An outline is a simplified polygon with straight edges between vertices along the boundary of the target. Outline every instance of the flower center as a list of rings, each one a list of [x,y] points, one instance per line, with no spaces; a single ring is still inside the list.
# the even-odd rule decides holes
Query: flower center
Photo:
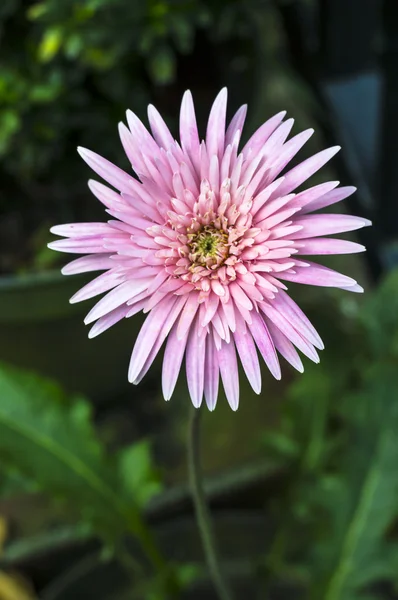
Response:
[[[228,256],[228,233],[222,230],[216,228],[212,225],[204,225],[199,231],[188,233],[188,245],[190,252],[189,257],[193,267],[200,265],[212,269],[221,266]]]

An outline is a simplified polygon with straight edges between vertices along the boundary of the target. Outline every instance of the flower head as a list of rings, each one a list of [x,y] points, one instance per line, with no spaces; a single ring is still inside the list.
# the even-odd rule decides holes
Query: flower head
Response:
[[[162,379],[164,398],[170,399],[184,358],[190,396],[195,406],[199,406],[204,395],[209,408],[214,409],[217,399],[220,374],[228,401],[234,410],[239,406],[238,355],[253,390],[260,393],[261,381],[258,351],[276,379],[281,377],[277,351],[300,372],[303,368],[297,349],[313,361],[319,361],[316,349],[324,348],[321,339],[307,318],[287,293],[284,281],[362,291],[355,280],[305,259],[300,256],[361,252],[365,248],[357,243],[324,236],[357,229],[370,224],[366,219],[340,214],[310,214],[339,201],[356,191],[354,187],[338,187],[338,182],[326,182],[295,194],[296,189],[327,162],[340,149],[336,147],[322,151],[287,171],[286,167],[314,131],[306,130],[286,142],[294,121],[281,112],[264,123],[240,151],[239,144],[247,107],[240,107],[226,129],[227,90],[222,89],[211,108],[205,141],[200,142],[191,93],[186,91],[182,101],[180,117],[180,143],[175,141],[159,113],[152,105],[147,109],[152,134],[131,111],[127,112],[128,129],[123,123],[119,128],[122,143],[138,180],[93,152],[79,147],[79,152],[88,165],[112,187],[93,181],[88,182],[90,189],[105,206],[112,219],[105,223],[70,224],[53,227],[51,232],[67,238],[50,243],[50,248],[85,255],[64,266],[63,274],[105,271],[74,295],[72,303],[106,293],[86,316],[85,323],[94,323],[89,336],[94,337],[122,319],[140,312],[149,313],[135,343],[129,367],[129,380],[136,384],[143,378],[165,341]]]

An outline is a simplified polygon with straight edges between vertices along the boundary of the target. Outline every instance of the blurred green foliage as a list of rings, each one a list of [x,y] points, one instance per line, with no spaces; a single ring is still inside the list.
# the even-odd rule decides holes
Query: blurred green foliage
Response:
[[[255,44],[247,2],[243,0],[133,0],[45,0],[35,3],[19,0],[2,0],[0,11],[0,273],[22,272],[27,269],[42,270],[54,266],[54,255],[42,250],[49,240],[48,230],[52,223],[96,219],[95,207],[85,186],[88,176],[87,168],[75,152],[78,145],[94,149],[123,168],[130,168],[118,138],[117,123],[123,119],[127,108],[131,108],[145,121],[146,106],[152,102],[158,106],[173,131],[177,132],[177,106],[186,87],[193,87],[205,105],[228,80],[228,68],[248,69],[247,53]],[[36,247],[38,237],[42,240],[41,247]],[[230,49],[223,53],[222,44]]]
[[[162,489],[158,470],[154,468],[148,443],[143,441],[124,449],[118,454],[109,456],[94,429],[91,420],[91,407],[83,398],[68,398],[59,386],[36,375],[5,365],[0,365],[0,456],[2,471],[11,473],[13,484],[10,489],[9,477],[5,477],[5,493],[26,490],[26,482],[50,495],[53,500],[60,502],[71,519],[77,519],[80,532],[91,533],[102,539],[107,550],[113,553],[127,534],[137,538],[148,557],[157,567],[161,579],[155,585],[168,585],[168,580],[164,578],[163,563],[142,516],[142,512],[148,501]],[[19,475],[20,480],[15,478],[15,473]]]
[[[196,0],[171,3],[154,0],[143,2],[128,2],[124,0],[89,0],[85,1],[61,0],[47,0],[31,5],[18,0],[6,0],[0,9],[1,60],[0,67],[0,155],[3,169],[13,176],[28,180],[53,177],[52,169],[56,167],[59,178],[63,174],[62,161],[69,162],[68,153],[72,139],[75,147],[78,140],[95,145],[96,140],[109,137],[126,106],[127,97],[140,110],[147,102],[150,83],[161,84],[170,83],[175,75],[175,50],[188,53],[193,43],[195,27],[207,23],[208,11]]]
[[[80,143],[96,146],[101,139],[101,149],[115,158],[115,125],[129,105],[140,114],[153,97],[152,88],[175,82],[177,57],[192,52],[197,30],[207,30],[212,36],[231,37],[237,34],[243,2],[213,2],[209,0],[145,0],[141,2],[122,0],[48,0],[32,4],[17,0],[3,0],[0,10],[0,37],[2,49],[0,63],[0,153],[2,168],[14,177],[30,180],[62,178],[66,163],[70,163],[70,150]]]
[[[284,405],[280,429],[265,435],[263,442],[267,451],[278,460],[281,468],[286,469],[287,486],[276,504],[276,517],[279,523],[270,554],[266,557],[265,568],[270,581],[285,577],[293,581],[309,600],[352,600],[385,598],[380,585],[387,582],[398,589],[398,540],[393,529],[398,516],[398,343],[398,272],[394,272],[367,299],[352,322],[350,335],[342,336],[336,348],[327,348],[321,366],[310,366],[304,375],[292,384]]]

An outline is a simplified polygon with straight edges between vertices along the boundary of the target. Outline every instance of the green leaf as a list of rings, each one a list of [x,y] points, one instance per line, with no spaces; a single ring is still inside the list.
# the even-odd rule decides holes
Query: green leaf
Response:
[[[142,529],[142,522],[131,495],[126,500],[123,487],[114,468],[105,455],[90,423],[90,408],[87,402],[79,398],[67,398],[58,386],[33,374],[0,364],[0,460],[4,466],[14,468],[38,484],[45,491],[66,501],[68,508],[93,526],[95,532],[110,541],[127,532],[140,533]]]
[[[48,62],[53,59],[60,49],[63,41],[63,34],[62,30],[58,27],[52,27],[45,32],[41,41],[38,51],[38,57],[41,62]]]
[[[345,415],[351,420],[350,442],[345,450],[341,465],[342,479],[324,498],[324,506],[329,511],[330,523],[326,539],[317,547],[314,574],[314,597],[326,600],[351,600],[363,587],[394,572],[397,566],[397,555],[395,546],[389,547],[383,539],[387,529],[398,513],[397,499],[398,495],[398,446],[397,442],[398,420],[398,405],[396,401],[398,388],[398,374],[393,365],[381,364],[366,375],[363,392],[345,399]]]
[[[174,52],[168,47],[162,47],[155,50],[151,55],[148,63],[150,75],[157,84],[162,85],[168,84],[174,81],[176,68]]]
[[[144,507],[152,497],[160,493],[163,487],[160,479],[160,475],[158,470],[154,468],[150,448],[149,442],[144,440],[125,449],[119,454],[119,471],[126,490],[135,500],[136,504],[141,507]]]

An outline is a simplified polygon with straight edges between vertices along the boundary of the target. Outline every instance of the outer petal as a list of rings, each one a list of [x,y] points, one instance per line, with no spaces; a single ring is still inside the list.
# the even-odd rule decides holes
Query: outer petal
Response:
[[[225,393],[228,401],[232,409],[236,411],[239,405],[239,382],[238,367],[234,342],[232,340],[228,343],[222,340],[220,350],[218,350],[218,361],[222,380]]]
[[[200,143],[197,126],[194,106],[191,91],[186,91],[183,97],[180,114],[180,136],[182,147],[194,160],[196,167],[198,164]]]
[[[205,364],[206,335],[199,335],[199,319],[197,315],[195,324],[191,328],[189,335],[186,351],[186,373],[189,392],[194,406],[198,408],[201,404],[203,396],[204,386]]]
[[[261,374],[259,362],[255,345],[251,333],[243,327],[243,318],[242,320],[233,336],[239,355],[242,365],[251,386],[256,393],[260,395],[261,389]]]
[[[120,191],[128,191],[133,178],[129,175],[106,159],[94,152],[78,146],[78,152],[88,165],[99,175],[114,187]]]
[[[204,390],[205,397],[207,405],[210,411],[213,411],[217,403],[219,384],[219,376],[218,353],[216,349],[213,337],[211,334],[206,335],[206,346],[205,367]]]
[[[162,374],[162,389],[165,400],[169,400],[173,394],[180,370],[188,338],[188,331],[181,340],[177,335],[177,326],[175,325],[170,332],[164,354]]]
[[[128,376],[130,383],[134,381],[140,372],[146,361],[157,339],[162,328],[165,324],[176,300],[175,297],[169,297],[160,303],[150,312],[143,325],[137,337],[131,357]]]
[[[281,374],[279,362],[277,356],[273,342],[267,327],[263,319],[259,314],[252,311],[252,324],[248,326],[258,348],[272,375],[277,379],[281,379]]]
[[[220,159],[224,153],[225,133],[226,110],[227,100],[227,89],[223,88],[219,93],[214,102],[210,112],[206,134],[206,145],[209,158],[210,160],[213,155],[217,155]]]

